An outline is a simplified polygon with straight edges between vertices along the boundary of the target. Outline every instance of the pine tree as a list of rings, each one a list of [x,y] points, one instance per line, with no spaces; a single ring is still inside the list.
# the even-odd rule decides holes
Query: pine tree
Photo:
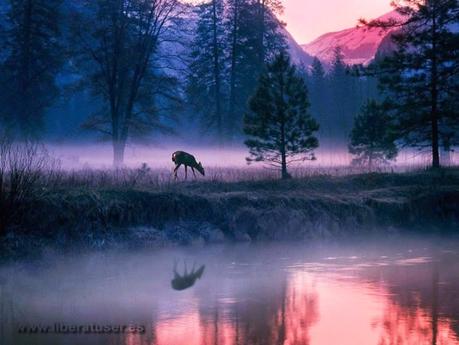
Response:
[[[373,100],[369,100],[362,108],[361,111],[354,121],[354,125],[350,137],[349,152],[357,157],[351,162],[356,165],[366,165],[370,171],[378,164],[385,163],[396,158],[398,151],[395,142],[395,137],[393,129],[391,125],[391,118],[384,106],[377,103]]]
[[[230,59],[229,68],[229,87],[228,110],[228,130],[232,137],[235,128],[237,127],[235,123],[236,111],[241,108],[241,105],[236,102],[241,98],[239,94],[235,94],[238,90],[237,83],[240,78],[238,71],[238,66],[240,47],[241,43],[240,36],[240,22],[241,14],[240,16],[241,5],[244,0],[228,0],[228,12],[227,23],[229,35],[228,36],[228,47]]]
[[[241,133],[242,117],[247,110],[248,96],[253,94],[260,74],[265,64],[286,48],[285,38],[280,30],[282,24],[277,18],[275,14],[281,11],[280,1],[244,0],[228,0],[228,18],[226,22],[228,34],[226,46],[230,54],[229,77],[228,119],[232,135],[237,135]]]
[[[373,27],[392,28],[398,28],[391,36],[396,50],[383,58],[370,71],[380,77],[380,85],[387,95],[387,100],[396,116],[400,137],[406,145],[420,148],[429,147],[432,155],[432,167],[436,168],[440,166],[440,158],[439,149],[441,138],[459,127],[459,112],[457,107],[451,108],[451,103],[456,103],[459,96],[458,80],[459,66],[459,34],[453,30],[459,24],[459,4],[457,0],[405,0],[394,3],[395,9],[402,16],[402,20],[376,21],[365,23]]]
[[[247,159],[248,163],[264,161],[273,166],[280,167],[282,179],[290,177],[287,170],[289,164],[296,161],[303,161],[309,159],[315,159],[313,150],[318,147],[318,140],[313,135],[320,127],[308,112],[309,106],[307,89],[303,79],[299,76],[295,67],[291,64],[287,53],[281,53],[273,62],[268,64],[265,71],[260,77],[259,84],[254,95],[250,100],[250,110],[244,118],[244,131],[248,138],[245,143],[249,149],[250,155]]]
[[[334,53],[334,57],[329,75],[330,103],[331,112],[333,116],[331,120],[334,125],[333,137],[338,140],[341,141],[345,140],[348,136],[352,126],[353,115],[352,108],[352,104],[355,100],[352,88],[353,77],[349,75],[348,68],[344,61],[344,56],[340,47],[336,47]]]
[[[197,8],[197,14],[199,18],[192,48],[191,57],[190,69],[187,85],[189,103],[193,105],[193,109],[201,115],[202,123],[205,128],[214,128],[221,143],[224,136],[224,130],[227,126],[224,120],[224,116],[225,72],[226,72],[224,50],[223,44],[225,39],[225,35],[223,21],[223,0],[212,0],[212,1],[200,4]]]
[[[328,90],[326,86],[326,76],[324,68],[322,64],[318,58],[314,58],[311,65],[311,74],[309,80],[311,99],[311,110],[315,115],[319,122],[321,127],[321,135],[330,137],[331,127],[331,122],[329,119],[327,112],[327,102],[328,104],[327,94]]]
[[[19,130],[24,137],[38,136],[43,128],[43,121],[45,110],[53,104],[59,94],[59,90],[56,84],[56,77],[63,63],[62,48],[59,40],[61,35],[59,23],[61,0],[9,0],[4,37],[3,63],[0,67],[0,111],[1,117],[7,125]]]

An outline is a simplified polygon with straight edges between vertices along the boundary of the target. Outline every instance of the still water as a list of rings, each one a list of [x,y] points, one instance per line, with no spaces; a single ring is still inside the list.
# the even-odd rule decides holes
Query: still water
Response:
[[[23,264],[10,264],[2,267],[0,344],[28,344],[168,345],[241,344],[330,345],[459,344],[459,241],[448,239],[401,238],[327,243],[234,245],[153,250],[120,251],[61,255],[49,254],[38,262]],[[179,272],[183,270],[183,261],[187,262],[187,267],[205,265],[204,273],[191,288],[181,291],[172,290],[173,266],[177,259]],[[97,331],[108,325],[112,333],[103,335]],[[35,334],[23,333],[35,326],[42,327]],[[116,326],[134,326],[121,334]],[[79,329],[76,333],[67,333],[71,325]],[[91,334],[89,326],[97,326]]]

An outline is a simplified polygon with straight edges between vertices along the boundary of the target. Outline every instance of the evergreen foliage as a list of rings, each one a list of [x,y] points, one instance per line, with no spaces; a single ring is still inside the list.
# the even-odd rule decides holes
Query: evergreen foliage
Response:
[[[382,90],[386,93],[387,101],[395,115],[398,127],[399,137],[405,145],[422,149],[428,147],[432,154],[432,167],[440,167],[440,146],[441,140],[450,135],[451,131],[456,132],[459,127],[459,111],[457,105],[459,97],[459,34],[456,29],[459,22],[459,3],[455,0],[402,0],[394,3],[396,11],[402,16],[402,20],[376,21],[365,23],[373,27],[390,28],[395,28],[392,38],[395,48],[393,53],[380,58],[379,62],[369,71],[378,76]]]
[[[201,116],[202,127],[213,130],[221,141],[224,136],[225,141],[242,134],[242,118],[247,109],[248,98],[255,90],[258,78],[265,64],[286,47],[285,38],[280,30],[283,24],[274,16],[283,8],[279,0],[229,0],[225,2],[221,0],[208,1],[198,6],[198,23],[195,34],[189,67],[187,94],[189,102]]]
[[[370,100],[363,106],[359,115],[355,119],[353,128],[350,137],[349,152],[357,157],[351,162],[355,165],[366,165],[371,172],[375,165],[383,164],[395,159],[398,152],[395,142],[395,137],[393,129],[391,125],[392,120],[384,106],[375,102],[374,100]]]
[[[281,174],[284,179],[289,177],[287,169],[289,164],[300,161],[315,159],[313,150],[318,147],[318,141],[314,134],[320,127],[311,116],[308,111],[310,105],[308,100],[307,87],[295,67],[291,63],[287,54],[281,53],[273,62],[268,64],[260,78],[258,87],[250,102],[250,110],[244,118],[244,131],[248,138],[245,142],[251,154],[247,159],[248,163],[255,162],[268,162],[268,164],[281,169]]]
[[[61,0],[9,0],[6,9],[6,16],[4,24],[0,71],[0,118],[6,126],[27,138],[40,136],[42,131],[45,113],[59,95],[59,90],[56,84],[56,78],[63,62],[62,46],[60,41],[61,33],[59,22],[60,14]]]

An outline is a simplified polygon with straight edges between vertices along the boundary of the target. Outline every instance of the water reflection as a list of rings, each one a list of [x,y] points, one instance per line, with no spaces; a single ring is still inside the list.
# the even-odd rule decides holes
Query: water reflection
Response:
[[[27,268],[4,268],[0,274],[11,276],[8,293],[16,311],[7,331],[5,344],[51,344],[156,345],[326,345],[330,344],[349,345],[459,345],[459,254],[455,250],[457,243],[430,243],[405,241],[403,245],[368,243],[362,245],[336,246],[312,245],[308,247],[279,245],[239,247],[218,247],[195,250],[189,249],[151,253],[121,254],[82,257],[49,261],[31,276]],[[20,323],[52,323],[57,321],[72,324],[98,323],[107,324],[139,324],[147,326],[147,333],[72,335],[39,334],[33,335],[16,334],[15,328]],[[164,270],[165,264],[178,255],[186,255],[190,259],[206,263],[206,274],[199,284],[178,294],[170,289],[168,272]]]
[[[194,263],[192,270],[188,273],[186,262],[184,264],[185,267],[183,275],[179,274],[177,271],[177,262],[175,262],[173,272],[174,276],[171,282],[171,285],[174,290],[181,291],[189,288],[193,286],[197,279],[201,279],[205,269],[205,265],[201,265],[197,270]]]

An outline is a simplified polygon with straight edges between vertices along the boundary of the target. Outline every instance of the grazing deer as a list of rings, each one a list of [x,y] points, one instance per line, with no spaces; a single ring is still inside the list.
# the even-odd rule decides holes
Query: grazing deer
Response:
[[[174,175],[175,180],[177,180],[177,174],[178,170],[182,164],[185,166],[185,179],[187,179],[187,171],[188,167],[191,167],[194,177],[196,177],[195,170],[195,169],[199,171],[203,176],[205,176],[205,172],[201,162],[198,163],[193,155],[183,151],[177,151],[172,154],[172,160],[175,164]]]
[[[182,277],[177,271],[177,261],[175,261],[174,265],[173,274],[174,272],[174,277],[171,282],[171,285],[174,290],[181,291],[193,286],[195,284],[196,280],[201,278],[205,268],[205,265],[203,265],[197,270],[195,270],[195,265],[193,265],[192,271],[188,274],[186,263],[185,264],[185,271]]]

